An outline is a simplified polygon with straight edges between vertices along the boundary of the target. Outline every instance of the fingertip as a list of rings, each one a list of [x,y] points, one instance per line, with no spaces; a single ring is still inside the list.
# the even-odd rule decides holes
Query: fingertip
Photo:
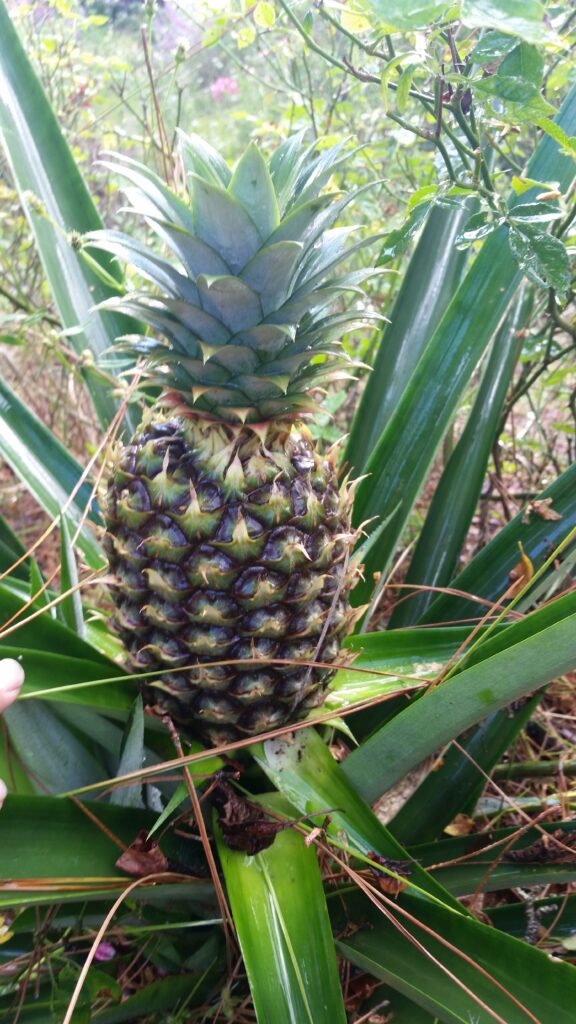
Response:
[[[14,659],[8,658],[0,660],[0,713],[10,706],[18,697],[24,681],[25,675],[22,665]]]

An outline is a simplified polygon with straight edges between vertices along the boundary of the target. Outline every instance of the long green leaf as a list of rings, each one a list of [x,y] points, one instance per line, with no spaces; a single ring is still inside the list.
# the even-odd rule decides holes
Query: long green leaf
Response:
[[[452,744],[444,753],[440,766],[431,771],[393,819],[391,827],[399,841],[409,846],[415,842],[424,842],[436,838],[458,813],[470,813],[486,785],[486,776],[511,746],[522,728],[526,725],[541,698],[539,693],[525,702],[489,716],[461,742],[462,750]]]
[[[79,658],[64,654],[40,650],[33,650],[2,643],[0,647],[0,656],[10,658],[21,658],[26,674],[22,695],[33,694],[38,698],[93,707],[102,710],[127,711],[133,701],[135,686],[134,681],[122,682],[123,671],[111,662],[100,661],[96,651],[93,658]],[[61,692],[55,692],[61,687],[71,687]],[[98,684],[98,680],[108,680],[112,682]],[[60,634],[63,641],[67,639],[66,634]],[[86,685],[93,682],[94,686]]]
[[[355,589],[355,599],[359,605],[371,596],[373,572],[386,570],[436,452],[474,370],[499,324],[521,280],[521,274],[507,246],[507,229],[503,227],[489,236],[458,290],[418,364],[403,395],[364,468],[367,475],[358,487],[354,515],[357,526],[376,516],[372,529],[393,511],[392,520],[371,549],[366,559],[365,580]],[[547,137],[540,143],[528,167],[528,175],[535,180],[558,180],[562,190],[569,187],[574,175],[573,161],[559,152],[557,144]],[[558,114],[558,123],[571,135],[576,129],[576,87],[573,87]]]
[[[521,512],[497,534],[451,583],[451,587],[472,595],[477,595],[489,601],[497,601],[509,586],[509,574],[519,561],[519,543],[537,568],[546,560],[554,549],[576,526],[576,462],[538,496],[540,500],[550,499],[551,507],[561,518],[554,521],[548,520],[535,513]],[[442,594],[435,600],[422,617],[422,623],[432,623],[477,617],[485,609],[476,602],[456,595]]]
[[[390,418],[418,362],[457,286],[467,258],[466,253],[454,247],[454,242],[470,214],[470,209],[463,205],[459,209],[435,207],[430,212],[406,271],[387,325],[382,333],[376,358],[354,419],[343,462],[358,475],[362,471],[385,425]]]
[[[443,864],[447,866],[432,870],[433,875],[452,893],[457,896],[469,895],[480,889],[487,892],[540,885],[554,885],[574,881],[576,874],[576,867],[567,852],[565,862],[533,861],[508,859],[507,854],[509,850],[520,851],[542,840],[542,830],[546,833],[559,833],[566,843],[573,846],[575,822],[559,822],[529,828],[518,840],[516,828],[493,829],[482,838],[476,833],[412,847],[413,855],[424,865]],[[498,845],[488,853],[483,853],[482,842]]]
[[[452,945],[452,950],[392,909],[395,919],[464,985],[483,1002],[482,1006],[432,962],[374,906],[361,896],[346,896],[344,912],[340,907],[340,900],[332,899],[334,925],[340,930],[349,920],[363,919],[364,927],[350,935],[341,937],[337,944],[340,952],[358,966],[383,980],[446,1024],[494,1024],[494,1012],[507,1024],[553,1024],[571,1024],[576,997],[576,967],[552,959],[545,953],[475,920],[453,913],[435,904],[420,905],[411,897],[405,897],[404,905],[421,922]],[[474,967],[483,968],[490,978]]]
[[[259,1024],[345,1024],[347,1019],[342,998],[334,949],[318,861],[313,847],[307,847],[302,836],[290,828],[277,835],[271,847],[253,856],[232,850],[224,843],[220,830],[216,829],[217,845]],[[259,799],[264,806],[287,817],[294,816],[293,808],[277,793]]]
[[[91,307],[118,292],[103,283],[101,278],[90,269],[70,243],[67,233],[94,231],[103,225],[53,111],[12,23],[4,0],[0,0],[0,129],[16,185],[34,235],[39,253],[63,326],[68,329],[82,327],[81,333],[72,333],[71,340],[78,353],[89,347],[97,362],[118,336],[127,332],[128,319],[109,312],[94,312]],[[109,383],[94,373],[86,372],[85,379],[101,423],[105,428],[117,412],[118,404]],[[127,363],[125,358],[106,354],[107,368],[112,375]],[[118,276],[118,269],[106,255],[97,257],[112,277]],[[44,212],[40,212],[30,195],[39,200]]]
[[[124,735],[116,775],[120,776],[139,770],[145,762],[144,711],[142,697],[138,696],[132,707]],[[133,786],[125,786],[111,794],[111,803],[126,807],[142,807],[142,785],[137,783]]]
[[[457,813],[471,813],[485,786],[485,773],[489,773],[527,722],[541,698],[541,691],[523,703],[490,715],[467,736],[461,740],[462,750],[451,744],[443,755],[441,765],[431,772],[395,817],[391,826],[395,836],[408,847],[414,842],[424,842],[439,835]],[[507,642],[505,630],[481,645],[472,656],[484,658],[497,652]],[[553,621],[552,617],[563,608],[567,613],[574,607],[574,598],[568,596],[546,610],[542,609],[538,616],[540,620]],[[535,618],[529,616],[523,623],[516,626],[514,633],[516,642],[529,635]]]
[[[351,667],[339,670],[328,692],[326,701],[327,707],[336,711],[355,701],[390,692],[397,693],[404,688],[410,689],[419,678],[425,679],[433,676],[467,638],[469,631],[465,629],[443,628],[426,630],[394,631],[365,634],[348,638],[346,646],[355,653]]]
[[[451,894],[457,897],[469,896],[481,889],[486,892],[495,892],[509,890],[515,888],[529,888],[537,886],[560,885],[576,882],[576,869],[573,863],[566,862],[554,864],[544,863],[516,863],[508,862],[500,863],[492,869],[485,859],[483,864],[467,863],[439,869],[433,873]]]
[[[4,518],[0,515],[0,573],[6,572],[21,556],[25,554],[25,549],[21,542]],[[27,579],[29,575],[29,570],[25,562],[15,570],[14,575],[23,580]]]
[[[443,666],[467,640],[470,630],[466,627],[435,627],[426,629],[397,630],[369,633],[348,637],[345,646],[355,653],[351,668],[339,670],[327,694],[326,705],[336,716],[352,702],[384,695],[391,692],[399,695],[356,714],[348,722],[358,742],[394,715],[405,705],[411,694],[402,695],[402,690],[413,688],[416,681],[434,678]]]
[[[474,404],[462,433],[448,461],[435,491],[404,582],[437,587],[447,586],[451,580],[480,495],[492,446],[496,437],[503,405],[519,350],[518,331],[525,321],[531,304],[525,301],[523,289],[520,289],[501,327],[496,334]],[[434,592],[418,590],[397,606],[390,619],[389,628],[413,625],[435,598]]]
[[[487,641],[486,648],[496,652],[447,680],[410,705],[348,757],[342,766],[345,773],[365,799],[372,802],[425,758],[487,716],[576,667],[576,612],[540,630],[543,618],[538,612],[512,626],[493,641]]]
[[[91,804],[90,811],[92,817],[88,817],[77,803],[52,797],[11,795],[7,799],[0,815],[0,879],[26,880],[47,878],[68,880],[77,879],[81,888],[82,879],[90,878],[95,882],[101,879],[104,892],[99,898],[107,898],[106,887],[111,880],[129,882],[127,876],[115,866],[120,851],[113,837],[129,846],[142,830],[148,833],[155,823],[156,814],[138,809],[119,807],[103,803]],[[216,908],[212,884],[199,878],[206,875],[206,866],[198,845],[167,834],[160,845],[164,853],[191,870],[191,877],[187,885],[178,890],[178,899],[185,895],[191,906],[205,905],[212,917]],[[16,890],[0,893],[0,906],[35,901],[34,895],[28,890],[22,899]],[[103,824],[102,829],[93,821],[94,815]],[[111,891],[115,897],[118,893],[117,888]],[[54,893],[48,898],[54,902]]]
[[[0,583],[0,621],[3,627],[9,620],[12,624],[10,638],[4,637],[1,643],[18,644],[21,648],[58,653],[65,651],[68,656],[100,661],[110,666],[112,662],[99,652],[95,647],[83,640],[51,616],[48,612],[23,625],[16,625],[16,620],[24,620],[30,612],[28,606],[29,586],[9,578]]]
[[[60,585],[61,599],[57,606],[57,614],[61,621],[85,640],[86,633],[81,596],[79,586],[78,570],[66,517],[62,516],[60,525],[61,541],[61,554]]]
[[[329,834],[337,837],[345,834],[349,843],[365,856],[373,852],[386,858],[399,859],[410,859],[410,855],[378,819],[369,806],[360,798],[319,735],[312,729],[295,734],[291,741],[276,740],[256,745],[250,749],[261,768],[288,800],[304,814],[330,812]],[[413,863],[411,881],[440,900],[447,900],[447,895],[418,864]]]
[[[534,911],[543,926],[552,928],[550,936],[552,940],[565,936],[575,935],[576,931],[576,895],[564,897],[559,902],[557,894],[543,899],[533,901],[530,907],[530,911]],[[499,929],[520,938],[525,937],[528,927],[529,906],[521,900],[517,903],[491,908],[490,917],[492,924]]]
[[[5,657],[21,658],[26,674],[23,694],[32,693],[51,699],[123,711],[128,709],[134,697],[134,682],[123,682],[124,671],[115,662],[46,612],[30,622],[16,628],[0,642],[0,656]],[[26,608],[26,587],[15,583],[5,584],[0,584],[0,623],[12,622],[13,627],[35,609]],[[84,684],[109,678],[111,682],[91,687]],[[56,695],[55,688],[75,686],[81,684],[78,689],[68,689]]]
[[[22,480],[44,510],[55,520],[59,517],[71,493],[77,485],[83,471],[73,457],[40,421],[24,405],[5,382],[0,381],[0,454],[9,464],[18,477]],[[68,506],[65,514],[70,531],[74,532],[85,510],[89,508],[88,519],[95,523],[99,521],[98,513],[91,499],[91,487],[84,481]],[[104,555],[96,538],[88,526],[84,525],[80,532],[77,543],[88,564],[93,568],[99,568],[105,563]]]
[[[105,767],[89,749],[89,744],[83,743],[47,704],[39,701],[17,702],[4,713],[11,744],[16,751],[19,759],[39,792],[54,794],[66,791],[79,783],[87,785],[100,780],[105,774]]]
[[[415,845],[413,849],[422,863],[428,866],[437,863],[443,863],[476,854],[477,858],[476,866],[482,862],[486,868],[486,855],[482,850],[482,843],[498,844],[509,839],[513,840],[509,849],[519,850],[529,846],[542,837],[542,833],[558,830],[563,833],[568,841],[573,840],[576,829],[576,820],[561,822],[548,822],[532,825],[519,836],[517,827],[493,828],[482,837],[477,833],[456,836],[432,842]],[[464,865],[453,865],[459,867]]]

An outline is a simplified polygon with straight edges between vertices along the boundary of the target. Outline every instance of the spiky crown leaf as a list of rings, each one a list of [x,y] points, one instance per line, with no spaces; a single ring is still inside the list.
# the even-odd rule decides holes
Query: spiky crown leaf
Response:
[[[136,268],[155,288],[149,292],[132,292],[102,305],[137,317],[153,331],[155,336],[134,335],[121,341],[146,360],[146,378],[202,414],[230,421],[254,422],[279,418],[311,408],[310,387],[349,375],[355,363],[343,352],[340,334],[376,317],[359,310],[332,311],[334,299],[343,292],[363,293],[360,286],[374,271],[370,268],[343,274],[336,272],[342,260],[368,243],[369,238],[349,247],[346,243],[352,229],[332,226],[355,194],[321,194],[332,173],[346,158],[342,142],[317,154],[314,146],[303,146],[302,134],[291,137],[276,150],[268,165],[256,145],[250,144],[232,172],[222,157],[199,136],[180,134],[180,148],[190,195],[189,205],[176,195],[148,168],[126,156],[115,155],[104,163],[128,181],[124,190],[132,211],[144,218],[177,259],[170,262],[130,235],[115,231],[98,231],[86,236],[85,245],[103,249]]]

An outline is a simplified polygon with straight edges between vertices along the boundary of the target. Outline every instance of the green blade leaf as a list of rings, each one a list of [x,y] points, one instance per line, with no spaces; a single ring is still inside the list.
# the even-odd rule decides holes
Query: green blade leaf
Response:
[[[232,850],[224,843],[220,830],[216,828],[217,845],[259,1024],[345,1024],[347,1019],[342,998],[334,949],[320,871],[315,850],[305,845],[304,838],[292,829],[287,829],[277,835],[271,847],[253,856]],[[293,817],[293,808],[275,793],[259,799],[263,806],[288,817]]]
[[[242,272],[241,279],[258,294],[262,307],[262,311],[265,317],[273,312],[286,300],[294,270],[302,253],[302,246],[300,242],[286,241],[267,246],[260,250],[256,255],[246,266]]]
[[[227,192],[205,181],[196,175],[189,173],[188,178],[192,192],[195,230],[201,239],[217,252],[227,264],[233,274],[239,273],[250,259],[252,259],[260,247],[261,239],[254,223],[240,202]]]
[[[0,381],[0,454],[9,464],[18,477],[22,480],[45,511],[54,519],[58,518],[71,493],[78,483],[82,473],[81,467],[53,435],[23,404],[5,382]],[[89,483],[83,483],[70,503],[65,514],[70,530],[74,531],[88,505],[88,519],[95,523],[100,522],[97,511],[91,500],[91,489]],[[100,568],[105,560],[99,544],[88,526],[84,525],[80,532],[77,543],[88,564],[93,568]]]
[[[139,770],[143,765],[145,756],[144,739],[144,710],[141,696],[138,696],[132,707],[123,739],[116,775],[120,776]],[[125,807],[142,807],[142,787],[139,782],[132,786],[125,786],[115,791],[111,796],[111,803]]]
[[[395,29],[401,31],[407,31],[426,26],[442,15],[450,5],[444,0],[419,0],[418,4],[411,0],[366,0],[366,5],[384,24],[386,30]]]
[[[23,624],[16,624],[11,634],[5,634],[3,640],[5,644],[7,635],[14,637],[8,643],[17,641],[20,648],[61,653],[64,649],[69,656],[101,661],[109,666],[115,667],[111,661],[101,655],[97,649],[84,641],[56,620],[47,612],[31,622]],[[4,580],[0,585],[0,613],[3,622],[26,618],[30,588],[18,581]]]
[[[79,579],[75,556],[72,548],[69,528],[65,516],[62,516],[60,524],[61,538],[61,556],[60,587],[61,595],[68,594],[63,596],[57,606],[57,615],[65,625],[85,640],[86,634],[80,590],[78,589]]]
[[[23,650],[22,645],[14,646],[1,642],[0,647],[1,657],[21,658],[27,676],[22,693],[29,700],[32,693],[38,699],[85,705],[97,709],[124,712],[128,710],[132,702],[134,682],[122,682],[123,672],[115,663],[98,660],[98,652],[92,650],[92,658],[73,657],[67,654],[53,653],[46,650]],[[61,649],[72,636],[67,630],[58,636]],[[19,632],[13,638],[19,640]]]
[[[123,682],[124,671],[110,657],[105,656],[97,648],[80,637],[47,612],[20,626],[18,622],[42,605],[40,597],[32,609],[27,606],[29,589],[27,585],[3,582],[0,586],[0,621],[13,623],[12,631],[0,641],[1,657],[21,658],[26,674],[23,695],[32,694],[60,701],[85,704],[98,708],[110,708],[121,712],[129,708],[133,698],[132,684]],[[42,581],[31,573],[31,582],[36,590]],[[111,680],[98,686],[97,680]],[[95,680],[96,686],[85,685]],[[70,688],[58,693],[61,687]]]
[[[178,136],[180,149],[186,171],[195,173],[216,186],[227,188],[230,182],[231,172],[226,162],[218,152],[203,139],[195,133],[186,134],[178,128]]]
[[[556,895],[548,898],[532,901],[532,907],[537,916],[546,927],[551,926],[550,938],[558,940],[564,937],[573,936],[576,932],[576,895],[563,897],[559,906]],[[491,908],[490,917],[493,925],[497,928],[522,939],[527,933],[527,904],[521,901],[517,903]]]
[[[97,361],[130,326],[126,318],[108,313],[93,313],[92,306],[115,293],[84,262],[67,237],[69,231],[86,232],[102,227],[99,216],[83,179],[59,127],[56,116],[29,61],[11,21],[4,0],[0,0],[0,130],[19,194],[33,232],[38,251],[64,328],[82,328],[81,332],[71,334],[71,343],[79,353],[89,347]],[[86,372],[85,379],[101,424],[106,427],[117,412],[118,404],[109,383],[93,373]],[[126,365],[126,360],[106,354],[107,367],[114,373]],[[102,257],[102,265],[114,278],[119,271],[108,258]],[[31,193],[44,207],[46,215],[40,214],[28,197]],[[126,418],[129,423],[133,417],[129,413]]]
[[[465,862],[451,864],[434,870],[434,874],[454,895],[461,896],[473,893],[480,888],[484,891],[497,891],[514,887],[529,887],[535,885],[558,884],[573,881],[576,873],[575,865],[569,859],[564,863],[520,861],[505,858],[497,862],[497,852],[502,849],[519,851],[542,839],[542,829],[546,833],[557,832],[564,833],[564,841],[573,845],[574,835],[574,822],[556,822],[529,828],[518,841],[516,828],[493,829],[486,836],[486,842],[499,844],[488,856],[479,845],[477,833],[412,847],[413,855],[425,865],[450,862],[466,856]],[[494,857],[495,862],[486,861]]]
[[[303,130],[288,137],[275,151],[270,161],[269,168],[275,189],[283,209],[292,195],[293,186],[298,176],[299,170],[313,148],[304,146],[303,141],[307,131]]]
[[[24,555],[26,550],[20,540],[3,517],[0,515],[0,573],[4,573],[17,561]],[[26,563],[22,563],[12,574],[20,579],[27,579],[29,575],[29,571]]]
[[[50,594],[49,589],[45,587],[45,582],[42,573],[34,556],[30,556],[30,584],[29,588],[30,604],[30,612],[41,608],[45,608],[50,602]],[[50,611],[51,616],[55,618],[55,611],[53,607]]]
[[[455,914],[435,904],[417,904],[413,897],[403,896],[402,905],[422,923],[455,947],[450,949],[391,907],[391,912],[404,928],[461,982],[484,1003],[483,1007],[433,963],[375,907],[364,897],[353,895],[344,897],[345,911],[340,910],[340,898],[331,899],[331,912],[336,929],[342,929],[348,920],[365,922],[365,926],[351,935],[340,938],[337,943],[338,950],[356,965],[383,980],[446,1024],[494,1024],[494,1018],[486,1006],[508,1024],[526,1024],[535,1020],[542,1024],[571,1024],[576,993],[576,968],[475,920]],[[476,964],[500,984],[500,988],[476,968]]]
[[[262,315],[262,310],[258,295],[239,278],[234,276],[210,278],[200,274],[197,279],[198,290],[203,309],[209,314],[234,333],[243,330],[249,329],[260,322]]]
[[[375,517],[374,524],[398,507],[390,525],[368,554],[365,567],[365,581],[355,588],[355,601],[360,604],[371,596],[373,572],[386,570],[414,503],[424,483],[437,448],[456,410],[462,394],[520,282],[520,274],[512,256],[504,245],[508,230],[502,227],[487,238],[436,330],[364,469],[367,476],[360,484],[356,496],[354,520],[357,526]],[[562,189],[569,187],[574,175],[573,161],[557,151],[557,147],[547,135],[540,143],[529,165],[529,174],[535,181],[557,178]],[[576,124],[576,87],[572,87],[557,118],[563,128],[571,132]]]
[[[406,851],[378,819],[369,806],[360,798],[316,731],[312,729],[296,733],[290,743],[283,739],[268,741],[250,748],[257,762],[269,778],[292,804],[303,814],[330,812],[331,821],[327,831],[336,837],[345,832],[349,843],[366,856],[373,851],[386,858],[399,859],[412,859]],[[440,900],[447,901],[447,895],[431,876],[422,871],[418,864],[414,863],[411,881]]]
[[[102,889],[112,880],[126,882],[126,875],[114,865],[121,851],[106,830],[126,845],[131,844],[141,831],[150,831],[156,816],[151,812],[99,803],[91,803],[90,812],[104,825],[102,829],[82,811],[81,806],[68,800],[41,796],[8,796],[0,817],[0,878],[5,879],[78,879],[80,887],[83,878],[102,880]],[[167,835],[161,845],[167,855],[193,867],[194,858],[190,843],[184,844]],[[198,897],[212,911],[215,907],[212,884],[190,878],[186,888],[194,907]],[[0,893],[0,906],[23,902],[15,891]],[[28,902],[34,902],[33,894],[27,893]],[[38,835],[42,836],[42,843],[38,843]],[[117,887],[113,892],[114,898],[118,893]]]
[[[263,241],[267,240],[279,223],[280,216],[276,194],[269,169],[258,147],[252,143],[246,148],[235,169],[227,191],[239,201],[255,225]]]
[[[508,862],[499,864],[488,872],[486,861],[482,864],[468,863],[440,869],[435,872],[438,880],[456,897],[463,897],[475,893],[479,888],[487,892],[495,892],[517,888],[530,888],[536,886],[560,885],[576,882],[576,872],[573,864],[568,863],[548,864],[531,863],[523,864]],[[439,848],[436,855],[440,856]]]
[[[352,427],[342,462],[361,473],[381,433],[392,414],[458,283],[468,255],[454,248],[454,241],[471,213],[469,207],[463,205],[460,209],[434,207],[429,215],[406,271],[387,326],[383,329],[373,370],[369,376]]]
[[[447,586],[451,579],[469,529],[481,491],[491,450],[499,428],[501,413],[519,349],[518,331],[529,313],[531,302],[526,303],[521,289],[501,328],[496,334],[477,395],[465,427],[448,461],[434,494],[404,582],[437,587]],[[390,628],[413,625],[435,598],[433,591],[417,591],[397,606],[390,619]]]
[[[453,744],[444,752],[440,766],[430,773],[393,819],[391,826],[397,839],[407,846],[428,841],[440,836],[445,827],[460,813],[470,813],[486,785],[486,776],[511,746],[521,730],[525,727],[541,698],[540,692],[519,706],[515,705],[487,717],[461,744],[465,753]]]
[[[48,705],[40,701],[17,702],[3,714],[8,728],[11,743],[14,747],[19,759],[35,785],[37,791],[55,794],[66,791],[77,785],[88,785],[102,779],[105,775],[105,769],[91,753],[88,748]]]
[[[470,595],[475,594],[491,602],[497,601],[509,586],[509,574],[519,560],[519,543],[536,568],[547,559],[550,553],[576,527],[576,503],[573,498],[576,491],[576,464],[574,464],[538,496],[538,500],[550,499],[551,507],[561,518],[554,521],[548,520],[533,512],[521,512],[497,534],[451,583],[452,587]],[[477,617],[481,607],[477,602],[456,595],[442,594],[436,598],[422,617],[421,623],[461,620]]]
[[[461,8],[461,17],[464,25],[470,28],[483,28],[498,29],[506,33],[517,36],[529,43],[541,44],[546,40],[550,41],[554,39],[553,33],[548,30],[544,22],[545,6],[538,0],[480,0],[463,0]]]
[[[504,648],[452,677],[409,706],[348,757],[341,768],[366,800],[373,801],[420,762],[489,714],[500,709],[576,666],[576,647],[574,643],[576,612],[544,628],[538,628],[544,619],[539,612],[506,629],[493,643]]]

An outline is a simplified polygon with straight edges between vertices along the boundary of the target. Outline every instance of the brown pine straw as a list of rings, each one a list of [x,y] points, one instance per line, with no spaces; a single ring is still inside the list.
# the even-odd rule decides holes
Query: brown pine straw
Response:
[[[0,641],[10,635],[56,606],[68,597],[81,590],[92,585],[102,584],[105,567],[100,570],[96,570],[91,574],[78,583],[69,588],[25,618],[19,618],[25,607],[29,607],[37,595],[32,596],[25,605],[16,612],[0,632]],[[42,592],[49,584],[50,580],[54,578],[58,570],[55,570],[38,593]]]
[[[235,927],[220,878],[214,855],[206,827],[197,791],[188,766],[184,765],[183,770],[184,778],[200,837],[202,846],[207,860],[221,915],[226,947],[228,969],[231,970],[234,945]],[[173,743],[180,758],[184,757],[179,735],[171,719],[167,715],[165,720]]]
[[[404,908],[366,880],[357,872],[349,866],[348,862],[334,852],[334,847],[324,844],[316,830],[308,831],[296,822],[291,826],[304,836],[307,843],[313,842],[315,846],[339,866],[368,896],[371,900],[412,943],[429,959],[447,974],[501,1024],[509,1024],[495,1014],[446,968],[408,932],[404,929],[391,912],[390,907],[405,917],[412,923],[426,932],[447,948],[463,959],[482,974],[508,997],[537,1024],[546,1024],[533,1017],[530,1013],[506,988],[470,957],[412,915]],[[409,888],[412,883],[384,866],[380,869],[391,877],[405,882]],[[266,812],[270,817],[283,822],[287,819],[268,808]],[[445,906],[438,898],[431,896],[435,903]],[[353,855],[363,856],[351,848],[348,852]],[[418,889],[421,894],[428,895],[424,890]],[[363,857],[368,863],[369,858]]]
[[[125,785],[137,780],[166,771],[170,771],[195,762],[218,756],[234,750],[251,746],[297,731],[320,724],[333,721],[337,717],[343,717],[409,692],[413,689],[426,685],[425,681],[419,680],[418,687],[408,687],[351,704],[347,708],[329,711],[312,719],[308,719],[250,737],[207,749],[145,768],[120,776],[113,780],[115,784]],[[108,779],[60,794],[61,798],[76,796],[89,792],[93,792],[110,785],[112,780]]]
[[[147,73],[156,117],[163,167],[164,179],[167,185],[173,184],[175,188],[174,164],[166,127],[158,99],[151,63],[147,36],[146,25],[141,25],[141,41],[143,49]]]
[[[469,752],[465,750],[457,740],[453,740],[452,743],[469,761],[473,766],[491,785],[504,802],[509,804],[511,809],[521,816],[526,823],[527,829],[533,825],[541,835],[549,838],[548,833],[537,823],[543,815],[539,815],[537,819],[532,819],[522,807],[498,785],[478,763]],[[496,861],[491,867],[487,874],[482,880],[475,895],[479,894],[489,875],[496,866]],[[569,847],[560,840],[553,840],[573,857],[574,852],[573,848]],[[555,808],[546,808],[547,813]]]
[[[450,596],[456,596],[489,608],[493,611],[498,608],[499,602],[494,603],[487,599],[475,594],[453,587],[446,587],[423,584],[409,583],[387,583],[384,590],[409,590],[414,592],[405,595],[394,603],[394,609],[405,603],[422,591],[428,591],[432,593],[446,594]],[[525,617],[525,614],[512,609],[506,609],[506,613],[519,620]],[[402,628],[428,628],[439,624],[429,623],[419,626],[408,626]],[[441,625],[447,624],[443,619]],[[460,620],[464,622],[471,620]]]
[[[447,662],[431,685],[431,689],[434,687],[447,681],[458,666],[459,661],[471,642],[478,634],[484,625],[486,625],[491,618],[495,610],[502,608],[503,602],[510,597],[512,597],[517,590],[517,583],[515,580],[494,604],[490,610],[485,613],[473,628],[470,633]],[[504,617],[507,613],[509,609],[502,609],[499,618]],[[492,627],[499,620],[495,620],[491,623]]]
[[[571,544],[576,537],[576,527],[574,527],[558,544],[552,553],[525,583],[518,589],[518,581],[513,581],[500,598],[494,604],[494,609],[501,608],[498,617],[489,624],[485,634],[477,640],[467,652],[465,656],[461,657],[468,646],[488,619],[488,613],[482,618],[459,648],[443,668],[434,682],[433,686],[445,682],[460,667],[464,658],[469,656],[479,645],[484,642],[497,626],[537,581],[541,578],[548,567],[554,563],[560,553]],[[512,598],[508,608],[502,608],[504,602],[507,598]]]
[[[31,556],[59,525],[61,517],[71,505],[75,497],[102,453],[107,452],[97,474],[84,510],[71,539],[71,545],[75,544],[88,515],[88,511],[96,494],[106,467],[106,459],[119,430],[131,397],[140,380],[140,373],[137,373],[128,388],[125,397],[109,427],[64,504],[59,515],[53,520],[42,534],[27,550],[22,556],[0,575],[0,582]],[[59,564],[42,585],[12,617],[3,624],[2,631],[8,627],[44,593],[61,568]],[[80,582],[77,586],[62,594],[41,609],[40,613],[57,604],[85,585],[92,582],[92,578]],[[32,617],[21,620],[19,624],[23,625],[38,615],[36,612]],[[9,634],[2,632],[0,638]]]
[[[127,897],[138,887],[146,883],[155,883],[159,880],[168,880],[189,881],[189,876],[178,874],[174,872],[156,872],[136,880],[123,890],[106,915],[95,937],[90,950],[83,965],[64,1017],[62,1024],[70,1024],[83,986],[97,950],[116,912]]]
[[[430,872],[442,868],[451,867],[472,859],[476,859],[491,851],[500,847],[504,847],[502,855],[527,832],[533,827],[538,829],[542,834],[548,836],[544,829],[539,829],[539,823],[555,811],[555,807],[547,807],[535,818],[514,830],[510,835],[503,837],[477,850],[473,850],[461,856],[426,866],[426,870]],[[474,834],[481,839],[484,833],[479,832]]]
[[[365,668],[355,665],[352,661],[336,662],[309,661],[305,659],[288,659],[259,656],[252,658],[215,660],[208,662],[194,662],[183,666],[171,667],[170,671],[174,673],[220,666],[241,665],[289,665],[298,666],[305,665],[336,670],[348,670],[373,677],[399,679],[414,683],[414,687],[407,687],[406,690],[425,685],[432,681],[426,675],[413,675],[373,668]],[[105,678],[98,678],[80,683],[75,683],[47,689],[24,693],[19,699],[24,700],[49,694],[80,690],[87,687],[102,685],[115,682],[128,682],[132,680],[148,680],[165,674],[166,668],[152,671],[147,670],[135,673],[125,673]],[[361,652],[351,652],[355,657]],[[335,715],[337,709],[333,709]]]
[[[428,959],[433,963],[492,1017],[499,1024],[510,1024],[486,1004],[454,974],[443,964],[396,919],[396,912],[429,935],[463,960],[476,970],[508,998],[535,1024],[546,1024],[533,1014],[495,978],[484,968],[469,956],[415,917],[398,903],[390,899],[380,890],[367,881],[330,848],[320,841],[315,839],[315,845],[339,865],[339,866],[401,933]]]

